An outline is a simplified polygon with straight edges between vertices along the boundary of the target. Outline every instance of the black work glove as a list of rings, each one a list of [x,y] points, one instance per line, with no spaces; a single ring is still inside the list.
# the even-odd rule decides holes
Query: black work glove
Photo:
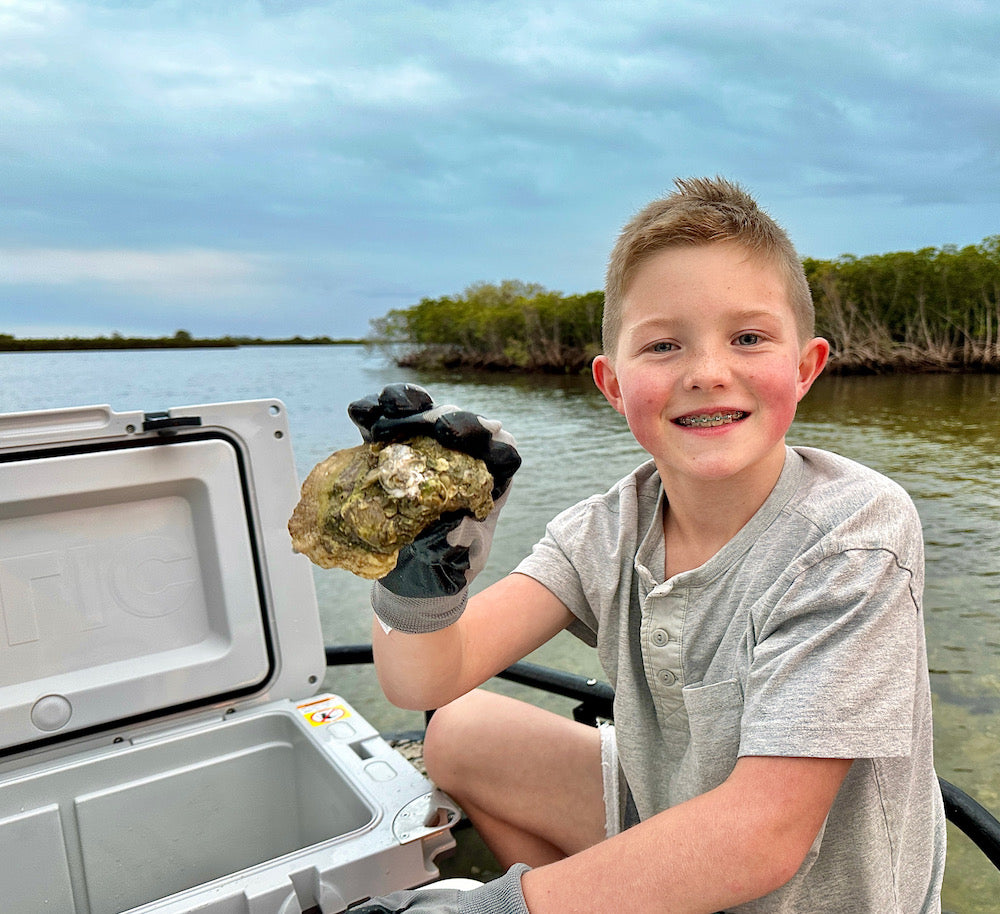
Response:
[[[515,864],[504,876],[471,890],[429,888],[412,891],[402,891],[368,901],[357,907],[349,909],[348,914],[397,914],[404,911],[413,914],[529,914],[521,887],[521,876],[530,868],[524,864]]]
[[[347,411],[367,442],[384,443],[420,436],[433,437],[443,446],[483,460],[493,477],[494,508],[482,522],[464,511],[444,515],[400,551],[396,567],[373,586],[372,604],[383,625],[412,634],[435,631],[454,623],[465,609],[470,581],[485,567],[499,513],[508,496],[510,481],[521,462],[513,437],[496,422],[450,405],[436,405],[427,391],[414,384],[394,384],[386,386],[381,393],[352,402]]]

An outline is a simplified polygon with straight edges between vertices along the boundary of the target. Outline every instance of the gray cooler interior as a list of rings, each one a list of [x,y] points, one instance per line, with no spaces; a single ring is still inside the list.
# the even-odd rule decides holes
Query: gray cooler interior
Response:
[[[112,914],[322,842],[334,841],[369,825],[375,814],[370,805],[290,716],[277,712],[163,738],[57,766],[42,766],[0,786],[0,843],[5,856],[0,872],[0,896],[5,911],[38,911],[40,888],[46,896],[45,911]]]
[[[286,523],[298,496],[287,422],[280,401],[249,401],[172,409],[165,434],[146,429],[142,413],[114,413],[107,406],[0,416],[0,913],[113,914],[139,907],[158,914],[276,914],[314,907],[331,913],[360,898],[426,882],[436,875],[432,857],[454,844],[449,832],[458,810],[440,810],[432,786],[388,746],[362,717],[341,707],[350,722],[315,718],[327,704],[314,696],[326,667],[310,563],[290,548]]]

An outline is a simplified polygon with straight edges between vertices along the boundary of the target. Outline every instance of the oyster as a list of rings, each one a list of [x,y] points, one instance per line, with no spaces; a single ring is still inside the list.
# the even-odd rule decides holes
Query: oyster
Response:
[[[301,497],[287,525],[295,549],[323,568],[341,567],[370,580],[382,577],[395,567],[399,550],[443,514],[463,510],[483,520],[493,508],[493,479],[484,462],[461,452],[447,449],[431,437],[418,437],[402,443],[365,444],[336,452],[314,467],[302,485]]]

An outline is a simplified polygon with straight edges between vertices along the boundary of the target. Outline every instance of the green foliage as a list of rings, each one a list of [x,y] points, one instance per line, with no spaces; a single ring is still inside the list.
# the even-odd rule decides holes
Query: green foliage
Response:
[[[204,348],[232,348],[245,346],[361,344],[368,341],[354,339],[334,340],[327,336],[304,338],[300,336],[284,339],[266,339],[258,337],[230,336],[215,338],[195,338],[187,330],[178,330],[173,337],[125,337],[116,331],[113,335],[88,338],[74,337],[21,339],[6,333],[0,333],[0,351],[48,351]]]
[[[817,332],[831,341],[831,370],[844,372],[896,370],[1000,370],[1000,234],[962,249],[953,246],[857,257],[849,254],[832,261],[806,259],[803,264],[816,302]],[[372,321],[373,342],[394,349],[400,365],[473,367],[505,370],[584,371],[601,348],[602,291],[566,296],[531,283],[507,280],[497,285],[477,282],[458,295],[424,299],[409,308],[390,311],[386,316]]]
[[[882,370],[888,368],[915,370],[961,369],[994,369],[1000,366],[1000,236],[989,237],[980,244],[960,248],[950,246],[859,257],[845,255],[834,261],[804,261],[816,305],[818,332],[831,340],[833,363],[843,370]]]
[[[395,310],[371,323],[376,343],[391,345],[405,344],[408,348],[398,359],[409,364],[466,365],[485,368],[566,371],[585,369],[599,349],[603,292],[564,296],[536,284],[507,279],[499,284],[475,283],[459,295],[434,299],[426,298],[408,309]]]

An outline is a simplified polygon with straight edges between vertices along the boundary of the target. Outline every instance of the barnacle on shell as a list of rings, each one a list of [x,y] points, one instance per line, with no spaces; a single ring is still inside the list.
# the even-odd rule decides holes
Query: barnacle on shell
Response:
[[[315,466],[302,485],[301,497],[287,525],[295,549],[323,568],[342,567],[359,576],[372,579],[381,578],[395,567],[400,548],[412,542],[423,530],[446,513],[462,510],[482,519],[492,510],[492,477],[483,461],[444,447],[431,437],[418,437],[403,443],[365,444],[336,452]]]

